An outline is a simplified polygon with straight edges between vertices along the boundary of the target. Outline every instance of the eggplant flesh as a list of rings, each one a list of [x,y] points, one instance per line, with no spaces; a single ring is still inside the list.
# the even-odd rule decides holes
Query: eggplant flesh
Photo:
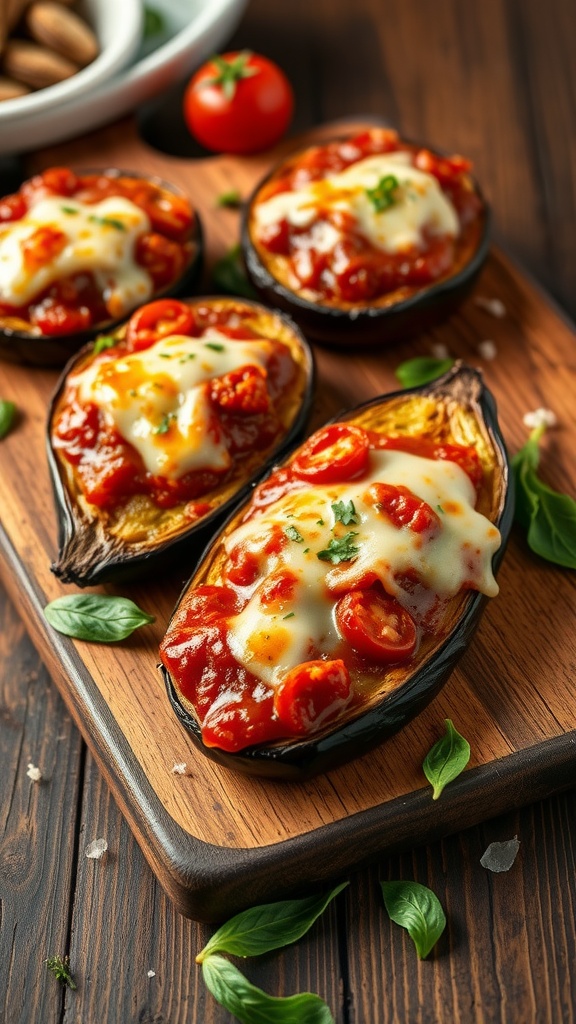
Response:
[[[54,424],[66,401],[67,385],[71,376],[90,366],[95,358],[94,344],[87,345],[65,367],[50,404],[47,435],[47,453],[58,524],[58,556],[50,569],[65,583],[73,583],[81,587],[106,582],[127,582],[145,577],[158,569],[167,570],[184,556],[197,555],[234,506],[249,495],[255,482],[303,436],[311,406],[314,384],[314,363],[311,350],[301,333],[289,318],[247,300],[210,297],[186,300],[186,305],[221,310],[243,310],[248,324],[265,336],[281,342],[289,349],[295,369],[293,379],[282,395],[276,410],[282,425],[281,433],[266,449],[251,451],[245,458],[234,460],[233,468],[216,487],[198,497],[211,507],[192,523],[187,517],[185,501],[171,508],[159,508],[147,494],[132,495],[110,509],[100,508],[86,500],[78,474],[54,445]],[[121,344],[128,330],[125,323],[111,335]]]
[[[374,748],[418,714],[441,689],[469,644],[488,599],[478,591],[464,590],[448,601],[435,633],[426,637],[408,664],[383,672],[378,685],[318,730],[307,735],[271,741],[232,752],[203,743],[201,723],[192,703],[183,693],[165,665],[160,666],[172,708],[202,754],[221,765],[244,774],[299,781],[335,767]],[[479,372],[459,363],[443,377],[425,386],[378,397],[351,410],[336,420],[398,436],[429,436],[440,442],[475,447],[484,473],[476,507],[499,531],[502,542],[492,558],[492,570],[496,572],[503,556],[513,517],[513,497],[506,449],[497,421],[496,405]],[[187,595],[196,587],[217,582],[225,556],[224,542],[246,517],[249,503],[236,511],[205,550],[174,611],[171,623],[185,604]]]

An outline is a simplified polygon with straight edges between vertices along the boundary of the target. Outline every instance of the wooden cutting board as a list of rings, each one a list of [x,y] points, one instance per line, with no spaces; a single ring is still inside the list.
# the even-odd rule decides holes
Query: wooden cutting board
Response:
[[[226,917],[245,906],[324,883],[387,852],[430,840],[573,785],[576,780],[576,643],[575,638],[576,576],[533,557],[520,533],[513,534],[500,574],[501,595],[490,603],[472,645],[440,695],[416,720],[376,751],[322,777],[299,784],[250,779],[215,765],[197,752],[170,709],[157,669],[157,648],[187,571],[121,590],[157,619],[122,644],[111,646],[75,642],[52,631],[41,611],[48,601],[73,589],[59,584],[48,568],[56,552],[56,527],[44,448],[45,415],[57,373],[4,363],[0,365],[0,398],[14,400],[20,412],[16,427],[0,444],[0,571],[5,584],[161,884],[184,914],[205,921]],[[576,333],[539,288],[501,253],[494,249],[472,297],[446,324],[394,349],[365,352],[317,349],[318,383],[313,427],[341,409],[398,387],[393,370],[404,358],[431,353],[436,343],[481,369],[498,402],[501,424],[512,454],[527,440],[522,414],[542,405],[554,409],[560,425],[545,438],[541,473],[552,486],[575,493]],[[210,264],[238,239],[238,213],[217,207],[218,194],[237,188],[244,197],[273,160],[294,146],[293,140],[270,155],[249,158],[215,157],[182,161],[154,152],[138,139],[132,121],[42,154],[34,165],[69,164],[74,167],[117,166],[158,175],[184,188],[201,213]],[[468,739],[473,750],[469,769],[434,802],[420,766],[426,753],[443,730],[447,716]],[[499,298],[507,311],[497,319],[476,300]],[[498,354],[490,362],[480,356],[479,344],[493,340]],[[297,141],[306,143],[335,131],[328,126]],[[173,773],[173,764],[186,764],[184,775]]]

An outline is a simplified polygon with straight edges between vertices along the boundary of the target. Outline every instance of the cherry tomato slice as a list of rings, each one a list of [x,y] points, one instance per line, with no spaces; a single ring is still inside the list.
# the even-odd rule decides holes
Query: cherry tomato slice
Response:
[[[150,303],[140,308],[130,319],[127,332],[127,347],[129,351],[139,351],[147,348],[161,338],[176,334],[190,335],[193,329],[194,321],[192,310],[186,304],[174,299],[161,299]]]
[[[290,670],[279,687],[274,698],[274,709],[282,724],[293,733],[300,735],[308,733],[318,728],[328,719],[338,713],[349,702],[351,683],[349,674],[343,660],[338,659],[329,661],[317,660],[303,663]]]
[[[439,517],[430,505],[408,488],[402,485],[398,486],[383,482],[375,482],[369,487],[365,500],[369,501],[378,511],[391,521],[393,525],[399,528],[406,527],[416,534],[426,534],[428,539],[440,532],[441,526]]]
[[[337,602],[335,614],[337,626],[342,636],[357,652],[373,661],[385,664],[409,660],[416,647],[417,635],[415,623],[407,611],[392,597],[374,589],[350,591]]]
[[[292,469],[295,475],[303,479],[321,483],[334,483],[346,481],[359,476],[366,470],[369,458],[369,438],[365,431],[352,425],[340,424],[332,424],[315,433],[305,444],[292,462]]]

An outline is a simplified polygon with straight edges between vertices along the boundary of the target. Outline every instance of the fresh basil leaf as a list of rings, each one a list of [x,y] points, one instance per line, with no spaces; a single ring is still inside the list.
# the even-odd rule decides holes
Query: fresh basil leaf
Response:
[[[16,406],[14,402],[7,400],[0,400],[0,439],[4,438],[9,433],[14,421],[16,413]]]
[[[318,559],[337,564],[344,561],[353,561],[356,557],[360,549],[352,543],[352,539],[359,535],[354,531],[350,531],[343,538],[331,538],[327,548],[317,553]]]
[[[331,507],[334,513],[336,523],[339,521],[346,526],[352,523],[357,524],[360,522],[360,518],[355,509],[354,502],[351,500],[347,502],[341,501],[332,504]]]
[[[144,15],[143,38],[147,40],[162,33],[165,28],[165,23],[164,18],[160,11],[145,4],[144,9]]]
[[[446,733],[431,749],[426,756],[423,763],[423,772],[433,788],[433,799],[437,800],[446,785],[455,779],[464,770],[470,759],[470,746],[467,740],[458,733],[450,719],[446,719]]]
[[[214,285],[221,293],[241,296],[255,300],[258,296],[248,281],[241,257],[241,250],[239,245],[235,245],[214,265],[212,276]]]
[[[93,348],[93,354],[96,355],[107,349],[108,349],[114,346],[116,342],[115,338],[111,336],[103,336],[98,337],[94,343]]]
[[[334,1024],[334,1020],[328,1005],[318,996],[311,993],[303,993],[286,997],[273,997],[251,984],[235,966],[225,959],[216,955],[210,955],[202,962],[202,973],[206,985],[216,1000],[237,1018],[243,1024]]]
[[[259,955],[295,942],[305,934],[330,903],[349,883],[344,882],[326,894],[297,900],[282,901],[258,906],[240,913],[232,918],[218,929],[197,957],[198,963],[215,952],[223,952],[233,955],[246,957]]]
[[[527,532],[528,546],[538,555],[548,561],[566,568],[576,569],[576,501],[569,496],[556,491],[539,479],[537,472],[540,458],[539,441],[545,429],[542,425],[535,429],[524,446],[511,461],[516,487],[515,519]]]
[[[217,198],[217,205],[221,207],[234,209],[239,207],[242,201],[240,193],[238,190],[231,190],[220,194]]]
[[[420,386],[433,380],[447,372],[454,364],[454,359],[450,358],[440,359],[429,357],[416,357],[400,364],[395,371],[395,375],[405,389]]]
[[[381,883],[385,907],[392,921],[405,928],[413,940],[419,959],[425,959],[444,931],[446,920],[441,904],[435,894],[428,887],[413,881],[391,881]]]
[[[79,639],[104,643],[120,641],[131,635],[137,628],[155,622],[154,617],[144,612],[132,601],[126,598],[99,594],[74,594],[55,599],[44,608],[44,615],[51,626],[61,633]]]

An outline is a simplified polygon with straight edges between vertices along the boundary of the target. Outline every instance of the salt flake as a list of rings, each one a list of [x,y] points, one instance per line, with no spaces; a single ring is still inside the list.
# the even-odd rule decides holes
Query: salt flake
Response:
[[[488,361],[495,359],[497,354],[497,348],[495,342],[489,339],[487,339],[479,343],[478,350],[480,357]]]
[[[531,429],[537,428],[541,426],[554,427],[558,421],[555,414],[552,410],[541,407],[535,410],[527,412],[523,417],[523,421],[524,425]]]
[[[437,359],[444,359],[448,358],[450,354],[447,345],[441,342],[437,342],[439,343],[434,343],[431,347],[431,352],[433,357]]]
[[[186,763],[174,763],[172,769],[171,768],[172,773],[181,775],[185,774],[187,765]]]
[[[475,299],[475,304],[496,318],[503,318],[506,314],[507,310],[503,302],[496,298],[489,298],[480,296]]]
[[[487,848],[480,860],[481,865],[485,868],[496,873],[509,871],[512,866],[517,855],[520,844],[516,836],[508,841],[491,843]]]
[[[41,780],[42,776],[40,769],[32,764],[33,763],[28,763],[27,770],[26,774],[32,781],[37,782]]]
[[[156,976],[154,970],[150,969],[147,973],[148,978],[152,978]]]
[[[87,846],[85,852],[85,856],[89,859],[101,859],[107,850],[109,845],[105,839],[101,838],[94,841]]]

